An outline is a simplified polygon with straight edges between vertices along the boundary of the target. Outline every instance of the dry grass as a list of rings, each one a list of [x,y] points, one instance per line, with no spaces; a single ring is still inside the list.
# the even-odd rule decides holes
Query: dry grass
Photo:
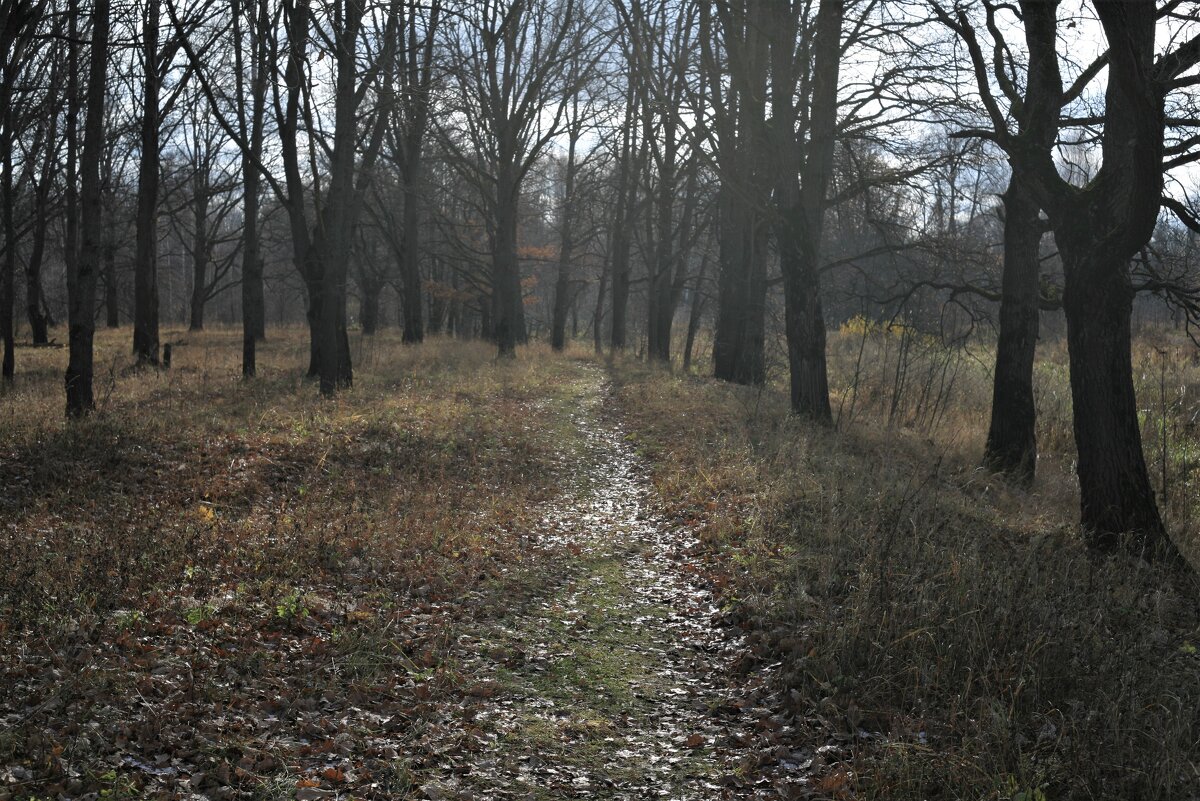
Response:
[[[97,344],[97,415],[78,423],[64,421],[61,384],[65,350],[21,350],[19,380],[0,401],[0,736],[0,766],[18,766],[0,784],[0,799],[100,792],[108,797],[137,797],[168,780],[218,799],[239,792],[293,794],[301,777],[326,768],[330,753],[296,748],[315,737],[305,718],[317,709],[324,736],[352,738],[356,779],[382,797],[402,797],[410,760],[420,760],[419,722],[437,692],[464,682],[443,659],[460,619],[476,619],[517,606],[544,577],[533,570],[539,551],[527,541],[539,502],[554,495],[563,450],[554,405],[573,373],[569,362],[532,349],[520,362],[496,364],[491,346],[439,340],[406,349],[390,334],[355,340],[356,386],[331,402],[301,376],[307,355],[303,331],[275,332],[259,354],[260,379],[240,381],[238,332],[168,333],[163,340],[178,340],[171,371],[130,371],[125,330],[101,335]],[[406,726],[381,731],[387,717]]]
[[[864,798],[1045,799],[1180,799],[1200,796],[1200,586],[1128,559],[1097,560],[1082,549],[1072,522],[1077,503],[1071,475],[1071,446],[1064,352],[1058,344],[1044,348],[1038,368],[1042,460],[1033,492],[1015,491],[978,468],[990,397],[985,354],[912,345],[907,387],[896,402],[898,338],[850,333],[834,334],[830,347],[835,410],[842,409],[842,432],[819,431],[789,416],[780,385],[760,392],[690,376],[672,376],[631,363],[617,364],[622,396],[642,449],[656,465],[656,481],[683,520],[701,520],[715,565],[730,574],[725,593],[733,617],[754,631],[765,657],[782,660],[781,673],[800,715],[820,734],[854,746],[832,786]],[[1170,517],[1178,539],[1193,542],[1190,414],[1194,414],[1200,370],[1182,343],[1138,342],[1139,387],[1148,433],[1158,431],[1159,347],[1166,352],[1169,478],[1173,484]]]

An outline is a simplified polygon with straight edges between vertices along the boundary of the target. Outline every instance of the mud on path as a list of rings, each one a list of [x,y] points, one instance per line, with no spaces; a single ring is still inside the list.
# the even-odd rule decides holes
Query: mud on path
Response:
[[[719,613],[693,566],[694,535],[665,518],[645,466],[626,437],[601,370],[581,364],[582,378],[569,408],[542,410],[562,417],[562,469],[570,476],[567,493],[545,508],[543,529],[530,535],[530,548],[561,556],[555,588],[519,610],[461,636],[453,650],[463,672],[478,680],[466,692],[480,701],[452,710],[464,735],[419,774],[417,796],[430,799],[687,799],[808,797],[805,774],[813,755],[788,748],[790,723],[771,702],[762,673],[735,678],[730,665],[744,653],[742,638],[718,625]]]

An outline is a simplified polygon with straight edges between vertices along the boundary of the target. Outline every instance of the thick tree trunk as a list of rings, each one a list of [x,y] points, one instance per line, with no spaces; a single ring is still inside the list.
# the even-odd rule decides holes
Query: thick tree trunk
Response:
[[[360,287],[362,294],[360,301],[360,323],[363,334],[370,336],[376,334],[379,324],[380,305],[379,301],[380,287],[376,285],[360,282]]]
[[[141,142],[136,223],[133,351],[138,364],[158,365],[159,359],[159,308],[156,255],[157,243],[157,217],[160,151],[159,144],[159,105],[158,42],[160,9],[158,0],[148,0],[143,25],[144,90],[142,99]]]
[[[320,322],[323,305],[323,283],[321,273],[314,263],[316,261],[312,256],[313,245],[310,245],[310,250],[305,259],[308,265],[302,272],[305,278],[307,298],[306,319],[309,328],[310,338],[310,360],[307,374],[307,378],[317,378],[320,374]]]
[[[70,305],[73,301],[79,266],[79,253],[80,234],[79,229],[78,138],[79,96],[78,73],[78,45],[75,41],[78,23],[78,0],[68,0],[68,21],[69,41],[67,45],[67,66],[64,132],[66,151],[63,222],[64,238],[63,244],[65,273],[68,292],[68,327],[70,323]]]
[[[446,324],[447,303],[441,292],[430,292],[429,301],[428,333],[432,335],[438,335],[442,333],[443,328]],[[434,254],[431,258],[432,279],[440,284],[443,279],[443,274],[438,257]]]
[[[26,310],[31,333],[31,340],[34,345],[46,345],[49,340],[49,319],[45,312],[45,308],[41,278],[41,266],[44,249],[44,232],[41,238],[43,243],[41,251],[37,247],[38,238],[35,234],[35,248],[30,257],[29,265],[26,271]]]
[[[2,373],[4,381],[13,381],[15,369],[14,341],[15,293],[15,278],[17,255],[17,241],[15,220],[16,186],[13,177],[12,141],[11,134],[15,116],[10,107],[5,107],[4,134],[0,139],[0,146],[3,150],[3,206],[2,210],[5,247],[3,262],[0,266],[0,338],[3,342]]]
[[[323,262],[323,276],[320,309],[317,319],[317,344],[318,372],[321,394],[331,398],[338,390],[352,387],[352,371],[346,326],[346,276],[345,263],[350,249],[348,241],[341,238],[319,235],[314,241],[313,246],[316,256]],[[340,223],[327,224],[330,232],[341,231]]]
[[[551,348],[556,351],[563,351],[566,343],[566,330],[571,301],[571,272],[569,260],[571,256],[568,243],[565,238],[561,246],[555,282],[551,330]]]
[[[826,333],[820,294],[819,270],[826,194],[832,170],[837,118],[837,87],[844,0],[822,0],[817,17],[811,97],[809,104],[809,143],[802,156],[790,126],[777,125],[773,133],[775,164],[779,177],[775,192],[778,246],[783,279],[792,411],[826,425],[832,422],[826,363]],[[795,70],[794,35],[787,30],[796,23],[784,14],[773,27],[772,52],[774,90],[773,115],[776,120],[793,120],[795,115],[788,83]]]
[[[820,236],[809,233],[798,236],[781,236],[780,248],[781,268],[784,280],[785,310],[785,329],[788,351],[791,408],[796,413],[825,424],[832,422],[827,373],[826,334],[817,268],[819,249],[813,237]]]
[[[242,299],[243,349],[242,368],[243,378],[250,378],[256,375],[257,343],[265,339],[265,295],[263,283],[263,268],[260,253],[259,216],[261,181],[258,165],[263,150],[265,105],[268,73],[266,62],[269,50],[266,42],[269,14],[267,4],[260,1],[257,5],[257,21],[251,26],[250,43],[251,59],[251,106],[249,119],[241,118],[243,137],[248,133],[249,154],[243,154],[242,167],[243,194],[242,277],[241,295]],[[240,18],[240,9],[234,7],[233,12],[235,19]],[[242,75],[239,50],[239,84]]]
[[[105,296],[104,300],[106,327],[110,329],[120,327],[119,286],[116,265],[116,247],[114,243],[106,240],[103,246],[103,278]]]
[[[495,249],[493,258],[492,331],[500,357],[510,357],[515,355],[516,346],[524,342],[526,338],[521,282],[517,249],[518,199],[518,190],[511,180],[500,182],[499,201],[496,216]]]
[[[675,197],[677,186],[675,179],[673,138],[668,138],[665,148],[668,152],[659,171],[659,186],[653,230],[656,237],[653,261],[650,267],[649,293],[647,301],[647,356],[650,361],[665,364],[670,364],[671,333],[674,307],[672,300],[672,271],[675,261],[673,233]]]
[[[192,263],[192,285],[189,330],[195,331],[204,330],[204,312],[207,299],[207,272],[209,251],[207,225],[208,207],[208,188],[205,181],[197,175],[193,203],[194,230],[191,251]]]
[[[402,217],[403,241],[400,263],[403,311],[403,342],[413,344],[422,342],[425,334],[423,316],[423,290],[420,269],[420,225],[418,181],[421,160],[419,149],[416,158],[410,160],[405,186],[404,208]]]
[[[610,345],[613,351],[624,350],[627,344],[627,312],[631,281],[631,257],[634,207],[636,200],[636,182],[634,178],[635,125],[634,114],[635,102],[634,83],[631,79],[627,91],[625,121],[625,128],[622,134],[621,156],[617,174],[616,199],[612,237],[611,256],[612,291]]]
[[[609,276],[609,266],[606,260],[602,265],[597,290],[596,302],[592,322],[593,345],[594,353],[598,355],[603,353],[603,338],[604,304]]]
[[[1155,67],[1155,5],[1098,0],[1093,3],[1107,39],[1109,54],[1101,169],[1085,188],[1068,185],[1059,175],[1048,148],[1015,150],[1013,158],[1033,173],[1041,207],[1050,218],[1064,269],[1064,310],[1066,314],[1082,525],[1090,545],[1105,552],[1121,548],[1148,557],[1181,558],[1168,537],[1158,511],[1144,459],[1133,384],[1130,341],[1133,293],[1128,262],[1152,237],[1162,202],[1165,112],[1162,79]],[[1054,4],[1023,2],[1031,84],[1040,82],[1053,102],[1062,104]],[[1194,52],[1180,62],[1182,69],[1195,62]]]
[[[45,311],[42,282],[42,268],[50,216],[48,195],[51,178],[48,167],[43,173],[41,185],[38,189],[35,204],[35,212],[36,218],[32,234],[32,245],[25,272],[26,309],[33,345],[44,345],[48,343],[48,331],[49,321]],[[47,143],[48,148],[53,149],[53,144]]]
[[[611,327],[610,336],[610,345],[613,351],[624,350],[627,344],[627,313],[631,282],[630,267],[631,237],[624,219],[624,211],[621,207],[613,238],[612,275]]]
[[[1033,371],[1039,324],[1039,254],[1042,226],[1039,216],[1040,208],[1021,176],[1014,174],[1004,195],[1005,218],[1002,290],[990,426],[983,460],[990,469],[1006,475],[1017,483],[1028,486],[1034,479],[1037,458]]]
[[[728,87],[724,92],[715,87],[714,121],[720,140],[717,156],[722,179],[718,200],[719,266],[716,323],[713,346],[714,377],[742,384],[762,384],[765,380],[765,312],[768,230],[765,214],[776,177],[771,170],[779,166],[770,164],[766,108],[769,49],[765,47],[771,28],[771,7],[766,1],[718,5],[727,55]],[[716,69],[717,57],[706,43],[705,58]],[[706,15],[701,24],[710,25]]]
[[[577,167],[575,157],[577,144],[580,134],[578,108],[578,93],[572,101],[573,114],[569,134],[565,168],[563,205],[560,235],[560,246],[556,278],[551,330],[551,345],[553,350],[562,351],[565,347],[567,317],[573,302],[571,278],[574,243],[574,210]]]
[[[86,108],[86,118],[80,169],[82,176],[81,204],[82,220],[82,240],[77,269],[74,275],[68,275],[69,313],[69,361],[65,376],[66,412],[69,417],[82,417],[94,409],[93,382],[93,350],[95,295],[102,242],[100,163],[104,146],[104,117],[107,74],[109,26],[109,0],[94,0],[90,63]],[[73,44],[75,40],[75,19],[78,13],[76,1],[72,0],[70,13]],[[77,93],[72,86],[67,95],[73,100]],[[73,157],[71,139],[68,146],[69,160]],[[76,71],[72,66],[70,73],[72,82]],[[76,45],[72,44],[72,61]]]
[[[1068,274],[1088,275],[1090,279],[1069,282],[1063,297],[1067,322],[1071,383],[1081,499],[1081,521],[1091,545],[1103,550],[1127,549],[1150,556],[1172,548],[1157,508],[1144,459],[1132,374],[1130,335],[1133,293],[1124,259],[1101,250],[1075,253],[1063,251],[1064,265]]]
[[[718,304],[713,346],[714,377],[741,384],[761,384],[765,379],[765,316],[767,245],[766,224],[745,197],[730,189],[722,189],[720,204]]]
[[[704,304],[704,296],[702,291],[708,267],[709,259],[706,254],[702,259],[692,296],[685,342],[683,362],[683,369],[685,373],[689,371],[691,367],[695,341],[699,330]]]

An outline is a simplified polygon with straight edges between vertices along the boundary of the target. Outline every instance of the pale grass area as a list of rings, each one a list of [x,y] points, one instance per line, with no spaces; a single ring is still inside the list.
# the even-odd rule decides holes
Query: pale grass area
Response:
[[[620,359],[615,368],[639,448],[655,465],[656,482],[682,521],[699,521],[712,559],[731,568],[728,608],[782,664],[783,678],[816,737],[868,733],[843,766],[858,798],[1178,799],[1200,793],[1200,585],[1126,557],[1096,558],[1085,550],[1075,524],[1077,511],[1065,350],[1061,343],[1043,343],[1037,371],[1042,457],[1033,491],[1014,490],[979,467],[990,407],[989,347],[952,352],[926,341],[911,344],[906,391],[895,401],[899,337],[834,332],[830,338],[832,406],[841,413],[840,430],[817,429],[788,414],[785,378],[777,366],[765,391],[650,368]],[[1170,526],[1180,540],[1194,544],[1193,429],[1199,373],[1191,343],[1140,341],[1134,357],[1149,461],[1156,476],[1160,407],[1167,413]],[[1166,344],[1166,403],[1159,403],[1159,347]]]
[[[482,563],[517,546],[494,532],[520,528],[533,500],[553,492],[556,429],[537,412],[571,375],[568,363],[534,347],[519,361],[497,362],[491,346],[436,338],[417,348],[403,346],[396,332],[352,339],[356,385],[333,400],[320,399],[315,383],[305,379],[307,331],[274,329],[258,353],[259,378],[245,382],[240,375],[240,332],[229,328],[197,333],[167,329],[161,339],[174,347],[171,370],[133,370],[127,328],[97,335],[96,412],[84,421],[68,422],[63,411],[62,373],[66,349],[19,349],[17,381],[0,396],[0,483],[5,483],[12,546],[28,556],[28,564],[0,572],[0,600],[24,606],[23,614],[71,617],[79,603],[101,608],[128,602],[128,583],[151,584],[159,578],[137,577],[139,559],[152,558],[149,572],[168,582],[178,565],[212,558],[214,582],[239,569],[224,563],[260,546],[268,551],[326,547],[332,537],[344,559],[373,549],[391,562],[400,585],[440,579],[450,583],[472,566],[458,563],[457,556],[470,553]],[[107,577],[89,573],[87,563],[106,543],[120,544],[106,554],[114,563]],[[63,599],[73,593],[96,595],[89,601]],[[284,558],[279,569],[302,570]]]

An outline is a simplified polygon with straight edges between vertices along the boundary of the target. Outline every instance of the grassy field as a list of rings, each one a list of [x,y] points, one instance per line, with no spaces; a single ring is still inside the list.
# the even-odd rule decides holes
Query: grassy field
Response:
[[[558,491],[561,428],[548,407],[569,390],[570,363],[533,350],[514,364],[496,364],[490,346],[443,341],[405,350],[390,334],[355,341],[357,386],[331,403],[301,378],[307,353],[302,331],[275,332],[260,356],[260,378],[247,384],[239,380],[239,334],[166,332],[177,342],[171,371],[130,372],[126,330],[98,339],[97,415],[69,425],[62,414],[62,350],[21,350],[18,382],[0,398],[0,759],[10,767],[0,798],[100,795],[133,799],[168,779],[211,797],[285,797],[319,786],[401,798],[428,755],[418,743],[437,704],[469,683],[447,656],[460,625],[511,609],[549,580],[550,557],[528,539],[538,504]],[[351,754],[359,761],[344,775],[330,757]]]
[[[1164,573],[1130,559],[1096,560],[1082,548],[1073,522],[1077,513],[1065,347],[1052,343],[1042,348],[1037,369],[1041,461],[1032,491],[1014,490],[978,467],[991,403],[987,350],[948,349],[920,336],[848,326],[831,336],[831,382],[840,431],[818,431],[788,416],[782,375],[764,391],[729,386],[694,376],[670,376],[629,361],[616,365],[623,401],[661,490],[682,520],[702,520],[712,560],[731,571],[724,593],[730,614],[757,637],[763,659],[778,660],[797,712],[811,723],[813,735],[854,743],[845,766],[847,793],[861,798],[1168,799],[1200,797],[1200,589],[1194,579]],[[1197,553],[1194,414],[1200,406],[1200,373],[1194,344],[1164,338],[1139,340],[1134,359],[1149,461],[1158,480],[1164,425],[1169,500],[1164,509],[1174,536],[1191,555]]]
[[[511,363],[496,363],[489,345],[439,340],[406,349],[391,332],[354,340],[356,387],[328,402],[302,376],[307,353],[304,331],[271,332],[255,382],[239,379],[240,333],[165,331],[176,345],[171,371],[132,372],[126,330],[99,335],[96,416],[72,425],[62,419],[62,349],[19,349],[17,383],[0,394],[0,767],[0,799],[156,796],[167,786],[213,798],[421,797],[421,779],[474,724],[445,735],[447,705],[491,703],[454,649],[463,631],[552,595],[579,555],[533,537],[546,503],[564,492],[582,371],[609,370],[627,438],[650,468],[673,521],[700,534],[703,573],[718,593],[728,622],[746,633],[755,655],[742,669],[768,666],[808,747],[827,746],[810,789],[814,798],[1175,799],[1200,797],[1200,589],[1194,580],[1123,559],[1096,560],[1078,542],[1064,348],[1047,343],[1038,364],[1041,461],[1032,491],[1015,490],[978,468],[990,397],[987,349],[948,349],[915,333],[850,324],[830,337],[836,431],[816,430],[788,416],[779,369],[763,391],[619,360],[609,365],[532,346]],[[1166,517],[1184,549],[1195,554],[1198,450],[1192,419],[1200,403],[1200,371],[1192,345],[1165,337],[1139,340],[1135,360],[1149,460],[1157,484],[1166,464]]]

